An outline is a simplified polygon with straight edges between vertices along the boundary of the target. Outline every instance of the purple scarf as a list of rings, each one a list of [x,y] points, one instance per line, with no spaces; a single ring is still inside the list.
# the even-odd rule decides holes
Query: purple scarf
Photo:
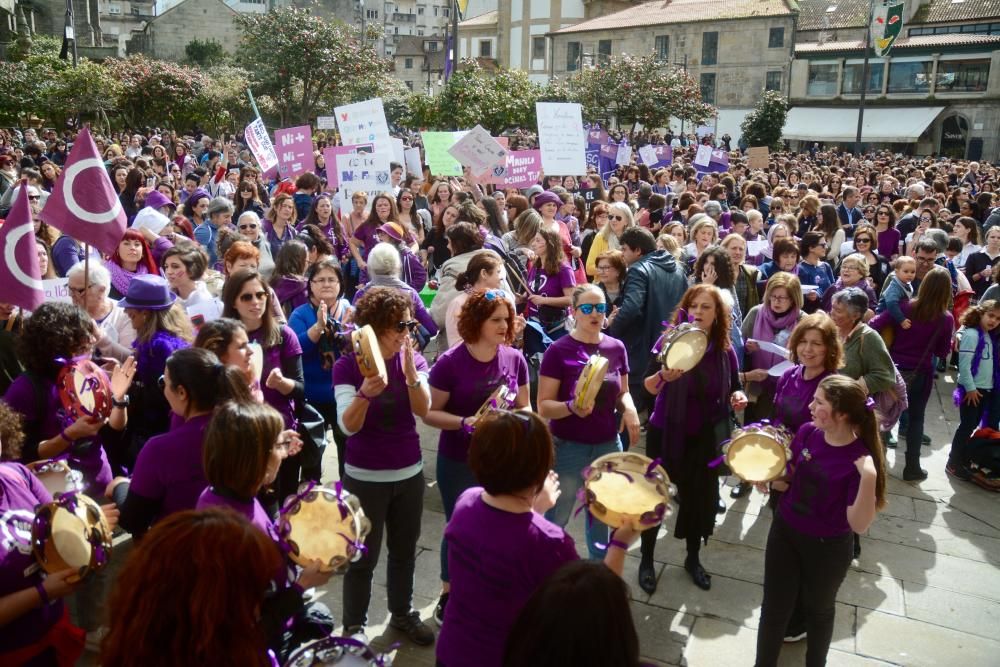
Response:
[[[1000,359],[997,358],[997,350],[1000,343],[1000,333],[987,332],[980,328],[976,328],[978,338],[971,365],[971,373],[974,378],[977,374],[984,355],[986,338],[990,336],[993,346],[993,366],[994,378],[1000,377]],[[964,399],[966,391],[963,385],[958,384],[953,393],[953,399],[956,407],[959,407]],[[989,415],[984,411],[982,419],[981,426],[985,426]]]
[[[126,296],[130,282],[135,276],[147,274],[148,270],[142,261],[140,261],[135,272],[128,271],[113,261],[108,260],[104,263],[110,273],[112,286],[122,297]]]
[[[752,335],[755,340],[769,342],[774,342],[777,334],[784,330],[788,330],[794,327],[799,317],[799,309],[793,306],[788,312],[779,316],[772,311],[769,304],[765,303],[760,306],[754,325]],[[758,350],[751,353],[751,369],[769,369],[785,360],[779,355],[762,350]]]

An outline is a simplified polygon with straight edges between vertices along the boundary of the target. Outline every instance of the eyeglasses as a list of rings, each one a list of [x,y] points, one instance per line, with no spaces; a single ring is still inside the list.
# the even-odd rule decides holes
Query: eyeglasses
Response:
[[[266,301],[268,297],[268,293],[265,291],[257,291],[259,292],[242,294],[239,296],[239,300],[244,303],[250,303],[255,300],[262,301]]]
[[[773,302],[777,302],[781,303],[788,302],[792,301],[791,297],[787,296],[773,295],[773,294],[769,296],[769,300]]]
[[[595,311],[601,314],[605,314],[607,310],[607,303],[589,304],[581,304],[575,307],[585,315],[590,315]]]
[[[405,196],[400,198],[402,202],[403,201],[412,201],[415,199],[412,197]]]
[[[67,287],[72,294],[79,296],[81,296],[85,294],[88,288],[86,287],[82,288],[78,288],[67,285]]]
[[[869,244],[872,242],[871,239],[864,237],[855,237],[855,245],[862,243],[865,243]]]
[[[164,375],[160,375],[157,381],[157,385],[160,390],[164,390],[166,386],[166,382],[165,377]]]
[[[878,212],[877,210],[877,215],[882,216],[888,216],[889,214],[889,212],[888,211],[880,210]]]
[[[484,298],[489,301],[493,301],[499,299],[507,299],[507,293],[503,290],[495,289],[491,289],[484,292]]]
[[[403,321],[396,323],[395,328],[398,333],[401,333],[408,330],[412,333],[416,331],[419,325],[419,322],[415,320],[410,320],[406,321]]]
[[[919,221],[924,223],[928,223],[932,222],[932,219],[928,217],[921,217],[919,220]]]
[[[239,230],[253,230],[258,229],[259,226],[256,224],[241,224],[238,226]]]
[[[936,258],[937,257],[930,257],[930,258],[917,255],[915,258],[915,262],[922,264],[933,264]]]
[[[324,278],[315,278],[311,281],[315,284],[324,285],[330,285],[339,284],[340,281],[334,277],[326,277]]]
[[[40,199],[40,195],[28,195],[29,202],[30,201],[39,201]]]

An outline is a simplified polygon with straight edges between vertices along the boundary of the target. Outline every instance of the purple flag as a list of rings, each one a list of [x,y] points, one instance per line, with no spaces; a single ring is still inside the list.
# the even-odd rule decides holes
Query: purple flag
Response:
[[[729,165],[729,154],[723,149],[710,149],[710,156],[707,165],[696,157],[694,161],[695,170],[700,174],[717,172],[720,173],[728,171]],[[701,147],[699,147],[699,153],[708,153]]]
[[[102,160],[87,128],[83,128],[79,133],[58,180],[46,203],[41,215],[42,220],[80,242],[91,244],[107,255],[112,255],[116,250],[127,226],[127,218]]]
[[[608,133],[601,129],[599,125],[596,125],[588,131],[587,140],[588,146],[594,148],[598,148],[608,142]]]
[[[290,128],[275,130],[275,146],[278,156],[278,171],[280,179],[293,178],[304,173],[315,171],[315,164],[312,141],[312,130],[308,125]]]
[[[16,200],[5,222],[0,229],[0,246],[3,250],[4,261],[0,268],[0,292],[4,301],[30,311],[36,309],[46,300],[40,277],[40,269],[26,184],[22,183],[19,187]]]
[[[665,144],[643,146],[638,150],[640,161],[652,170],[668,166],[672,164],[672,150],[670,146]]]
[[[600,150],[598,172],[601,176],[603,181],[607,184],[608,179],[616,170],[616,165],[618,149],[618,145],[614,143],[609,143],[601,146]]]

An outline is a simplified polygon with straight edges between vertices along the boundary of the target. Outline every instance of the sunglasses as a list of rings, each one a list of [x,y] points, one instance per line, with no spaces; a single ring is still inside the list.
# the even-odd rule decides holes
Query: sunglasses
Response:
[[[29,201],[39,201],[40,199],[40,195],[29,195],[28,198]]]
[[[877,215],[883,215],[888,216],[889,214],[889,212],[880,210],[881,211],[877,211]]]
[[[405,197],[401,197],[401,201],[413,201],[414,198],[412,197],[403,196]]]
[[[488,290],[484,293],[484,298],[489,301],[493,301],[499,299],[507,299],[507,294],[505,291],[497,289],[497,290],[492,289]]]
[[[855,240],[855,244],[866,243],[870,244],[872,241],[871,239],[864,237],[856,237]]]
[[[609,219],[617,221],[624,221],[626,217],[622,216],[615,215],[613,216],[609,216]]]
[[[165,377],[164,375],[160,375],[157,381],[157,385],[160,390],[164,390],[166,386],[166,382]]]
[[[415,320],[409,320],[407,321],[403,321],[396,323],[395,328],[398,333],[401,333],[408,330],[412,333],[416,331],[419,326],[419,322]]]
[[[239,230],[251,230],[258,229],[259,226],[256,224],[242,224],[238,226]]]
[[[244,303],[250,303],[255,300],[262,301],[266,301],[268,297],[268,293],[265,291],[257,291],[259,292],[242,294],[239,296],[239,300]]]
[[[576,307],[579,310],[585,315],[591,315],[596,309],[596,313],[605,314],[607,310],[607,303],[591,304],[587,304],[581,304]]]

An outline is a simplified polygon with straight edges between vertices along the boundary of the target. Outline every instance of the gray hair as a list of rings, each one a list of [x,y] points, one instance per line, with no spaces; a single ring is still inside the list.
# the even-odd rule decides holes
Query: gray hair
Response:
[[[854,318],[854,319],[859,320],[864,316],[869,307],[869,300],[867,295],[862,289],[855,287],[849,287],[834,294],[832,298],[832,303],[841,305],[848,309]]]
[[[399,278],[401,271],[401,259],[398,251],[392,244],[381,242],[374,246],[369,253],[367,262],[368,270],[371,275],[379,275],[395,277]]]
[[[109,270],[99,261],[90,261],[89,266],[81,261],[72,266],[66,273],[67,279],[71,279],[84,274],[86,269],[86,282],[91,285],[96,285],[106,289],[110,288],[110,281],[111,279]]]
[[[261,221],[259,216],[256,212],[252,211],[245,211],[238,217],[237,224],[244,219],[247,218],[251,219],[256,224],[260,225]]]
[[[950,238],[945,230],[936,228],[933,228],[926,231],[927,238],[936,244],[938,253],[943,253],[946,249]]]

